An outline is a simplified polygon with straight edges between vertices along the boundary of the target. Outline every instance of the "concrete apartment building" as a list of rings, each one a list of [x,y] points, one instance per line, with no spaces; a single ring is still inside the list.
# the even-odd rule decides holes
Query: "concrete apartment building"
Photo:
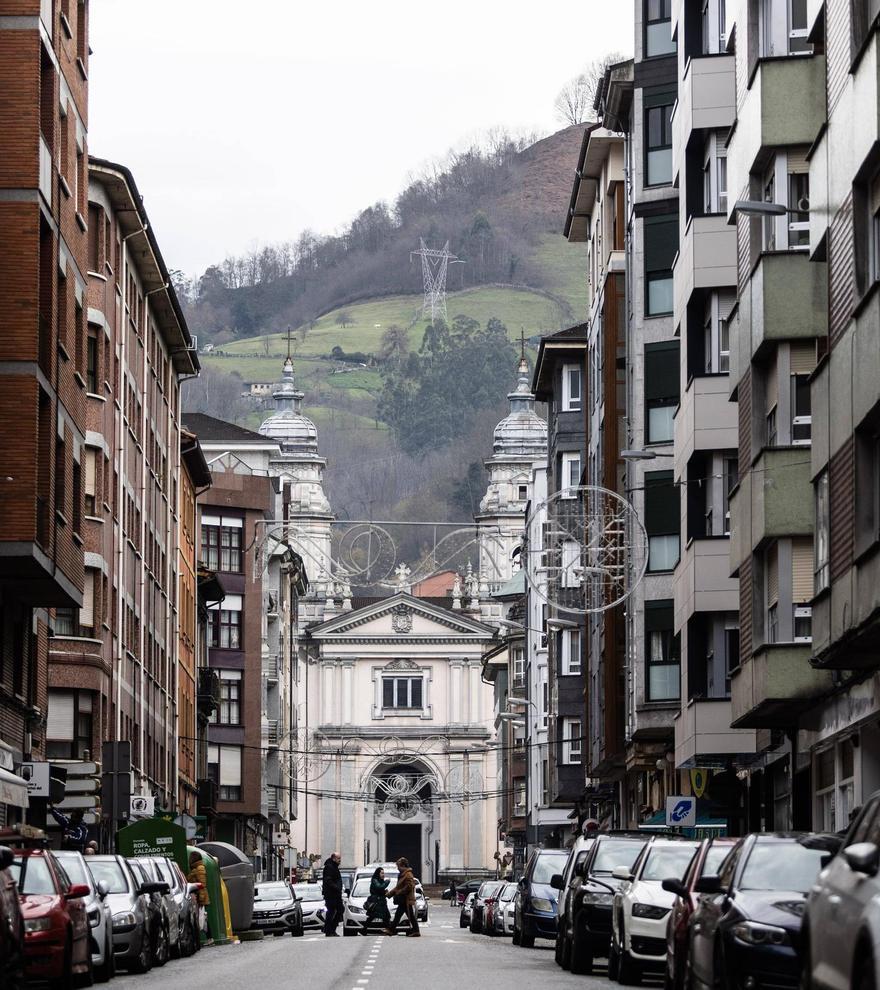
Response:
[[[0,633],[0,774],[10,774],[21,757],[44,758],[48,678],[48,608],[83,605],[84,564],[82,548],[86,380],[85,321],[87,282],[87,96],[88,42],[87,3],[72,4],[66,17],[52,0],[0,3],[0,89],[5,94],[0,113],[4,150],[0,167],[0,293],[7,303],[0,353],[0,444],[4,452],[4,479],[0,485],[0,607],[4,619]],[[28,800],[13,778],[4,784],[0,822],[19,820]]]
[[[721,788],[721,771],[727,784],[735,781],[735,772],[753,763],[756,746],[755,728],[732,728],[731,674],[739,665],[739,585],[730,572],[730,496],[738,482],[738,419],[736,402],[730,401],[730,316],[737,294],[737,232],[728,222],[727,138],[736,116],[734,55],[727,53],[723,0],[682,0],[673,7],[672,32],[677,44],[678,101],[672,121],[672,176],[679,192],[679,249],[674,268],[674,302],[673,325],[680,342],[680,401],[675,417],[674,477],[681,490],[681,556],[674,578],[674,631],[681,648],[681,706],[675,718],[675,767],[681,770],[713,768],[716,772],[706,794],[716,813],[741,827],[737,788]]]
[[[577,514],[581,501],[570,489],[580,487],[586,453],[585,420],[585,390],[586,326],[577,325],[541,338],[531,387],[536,399],[547,403],[547,496],[552,505],[542,536],[543,559],[548,570],[548,585],[540,622],[536,623],[546,641],[547,667],[541,666],[535,693],[530,696],[540,717],[541,744],[531,761],[539,784],[537,818],[528,840],[563,846],[571,824],[570,814],[583,798],[585,787],[583,738],[586,734],[584,635],[583,617],[559,608],[570,595],[579,596],[578,579],[571,567],[578,554],[577,544],[564,539],[565,526],[554,525],[552,519],[565,520],[567,513]],[[530,549],[529,558],[535,564],[535,553]]]
[[[179,381],[198,372],[198,360],[133,177],[126,167],[94,158],[89,165],[87,291],[84,299],[80,346],[84,356],[84,441],[80,452],[83,504],[78,532],[85,564],[82,606],[55,608],[51,622],[46,756],[56,759],[100,758],[101,740],[131,740],[134,793],[155,797],[157,807],[173,808],[178,800],[178,726],[192,722],[195,712],[178,708],[178,665],[180,628],[195,623],[195,599],[178,597],[180,460]],[[195,705],[194,696],[186,695],[186,706]]]

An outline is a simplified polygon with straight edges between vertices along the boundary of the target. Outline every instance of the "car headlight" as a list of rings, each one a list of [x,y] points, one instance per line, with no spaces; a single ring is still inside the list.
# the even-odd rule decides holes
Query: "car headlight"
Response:
[[[548,912],[553,910],[553,904],[549,899],[537,897],[539,898],[531,898],[531,905],[534,910]]]
[[[632,908],[632,917],[658,920],[662,918],[669,913],[670,908],[643,903],[635,903]]]
[[[348,908],[351,914],[366,914],[365,909],[356,905],[349,904]]]
[[[611,906],[613,898],[612,893],[605,891],[585,891],[583,894],[583,903],[589,905],[594,905]]]
[[[134,913],[126,912],[127,913],[113,914],[113,928],[119,928],[130,927],[137,924],[137,919]]]
[[[740,941],[753,945],[782,945],[788,943],[788,935],[785,929],[753,922],[743,922],[733,927],[733,933]]]
[[[50,930],[52,926],[51,919],[47,917],[42,918],[28,919],[24,919],[24,928],[25,932],[37,932]]]

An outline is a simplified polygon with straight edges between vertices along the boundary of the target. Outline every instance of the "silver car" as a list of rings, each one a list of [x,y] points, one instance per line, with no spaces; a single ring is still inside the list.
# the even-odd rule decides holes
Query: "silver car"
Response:
[[[326,909],[323,895],[320,884],[314,883],[296,883],[292,888],[295,895],[300,902],[302,913],[303,929],[322,929],[325,923]]]
[[[168,857],[144,857],[153,867],[155,879],[166,882],[169,887],[169,893],[165,897],[167,915],[169,919],[169,931],[170,953],[172,958],[189,957],[200,947],[199,928],[196,904],[193,895],[198,889],[196,885],[189,883],[177,863]]]
[[[113,947],[113,922],[111,906],[107,902],[108,887],[101,881],[96,882],[88,868],[82,854],[76,851],[59,851],[54,852],[55,857],[61,864],[73,884],[83,884],[89,887],[90,893],[84,900],[90,929],[89,938],[94,978],[98,982],[108,982],[115,974],[115,961]]]
[[[469,928],[472,916],[473,903],[477,894],[474,892],[467,895],[461,908],[460,915],[460,928]]]
[[[148,894],[139,878],[135,877],[124,857],[117,855],[97,855],[88,857],[86,864],[96,883],[103,883],[107,889],[105,901],[110,907],[112,915],[114,958],[117,965],[134,972],[143,973],[152,967],[152,949],[148,921]]]

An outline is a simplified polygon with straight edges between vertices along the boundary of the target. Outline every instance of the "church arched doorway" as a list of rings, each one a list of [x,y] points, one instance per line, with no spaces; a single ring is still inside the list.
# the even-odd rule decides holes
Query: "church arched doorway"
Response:
[[[397,762],[392,758],[375,769],[369,778],[368,787],[374,800],[374,827],[375,845],[372,859],[394,861],[404,856],[412,866],[417,877],[429,881],[433,879],[434,865],[431,856],[431,838],[434,832],[435,818],[435,800],[438,790],[438,783],[435,773],[421,761]]]

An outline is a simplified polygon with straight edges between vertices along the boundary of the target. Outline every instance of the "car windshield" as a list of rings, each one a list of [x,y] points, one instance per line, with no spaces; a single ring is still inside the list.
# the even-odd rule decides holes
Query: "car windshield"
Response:
[[[294,892],[296,897],[304,901],[323,901],[323,895],[319,886],[315,884],[300,884],[293,887]]]
[[[255,896],[255,900],[285,900],[291,897],[290,889],[286,883],[272,883],[270,884],[261,884],[256,889]]]
[[[515,884],[507,883],[502,889],[499,895],[499,900],[506,902],[513,900],[517,888]]]
[[[20,895],[41,894],[56,895],[56,891],[52,875],[48,864],[44,858],[37,856],[25,856],[14,859],[10,867],[10,872],[13,880],[17,883]]]
[[[60,852],[55,854],[62,865],[72,884],[84,884],[90,887],[93,885],[88,875],[83,861],[78,855]]]
[[[789,842],[755,842],[747,860],[739,887],[745,890],[771,890],[808,892],[822,866],[822,862],[828,855],[827,851],[807,848],[793,840]]]
[[[128,891],[128,885],[126,877],[120,864],[114,860],[104,861],[96,861],[93,857],[88,864],[89,870],[96,883],[103,882],[107,887],[109,893],[123,893]]]
[[[640,879],[646,881],[661,881],[668,878],[681,879],[684,875],[696,849],[696,845],[689,843],[672,843],[668,845],[654,845],[648,854]]]
[[[537,857],[531,879],[532,883],[549,884],[553,875],[557,874],[561,874],[565,867],[568,858],[568,854],[564,852],[544,854]]]
[[[494,896],[497,891],[503,886],[501,882],[494,881],[492,882],[485,882],[480,889],[477,895],[482,899]]]
[[[161,880],[168,883],[170,888],[172,889],[176,886],[174,877],[168,863],[161,861],[156,861],[155,866]]]
[[[617,867],[631,868],[646,842],[642,840],[635,839],[631,840],[613,840],[600,843],[592,867],[592,872],[610,874]]]
[[[717,875],[722,862],[733,847],[729,845],[713,845],[709,848],[703,864],[701,876],[710,876]]]
[[[371,877],[362,877],[357,880],[351,892],[351,897],[365,897],[369,895],[371,881]]]

